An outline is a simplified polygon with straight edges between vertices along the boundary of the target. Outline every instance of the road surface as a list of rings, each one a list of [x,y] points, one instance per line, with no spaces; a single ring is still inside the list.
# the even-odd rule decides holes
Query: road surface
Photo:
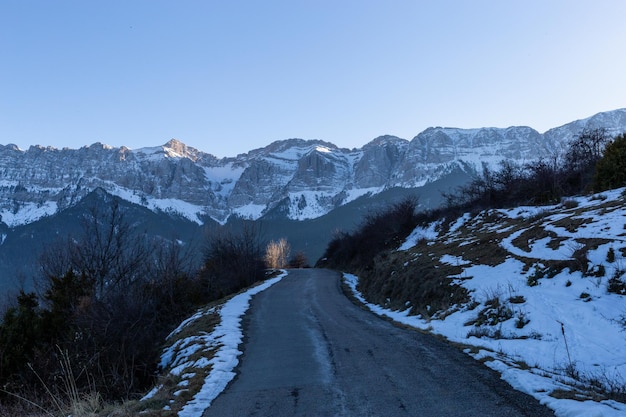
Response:
[[[243,323],[245,340],[236,378],[205,412],[204,417],[251,416],[379,416],[460,417],[553,416],[552,412],[531,397],[514,390],[494,372],[453,347],[431,336],[398,327],[357,306],[347,299],[341,290],[339,273],[327,270],[304,269],[292,270],[281,281],[253,298]]]

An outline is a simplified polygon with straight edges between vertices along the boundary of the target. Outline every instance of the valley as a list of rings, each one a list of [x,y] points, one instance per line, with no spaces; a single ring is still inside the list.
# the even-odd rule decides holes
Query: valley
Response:
[[[188,146],[174,139],[161,146],[133,150],[123,147],[115,148],[99,143],[77,149],[57,149],[38,145],[22,150],[13,145],[0,146],[0,287],[6,291],[23,286],[30,289],[32,277],[37,273],[37,259],[44,247],[58,243],[76,230],[85,202],[103,193],[119,198],[129,210],[129,218],[149,234],[186,243],[202,240],[207,231],[224,225],[235,228],[248,221],[256,221],[265,240],[287,237],[294,251],[303,252],[311,264],[317,261],[334,232],[353,230],[367,213],[410,195],[417,197],[422,211],[437,207],[443,203],[442,194],[452,192],[482,170],[484,166],[495,167],[503,160],[521,163],[558,158],[571,139],[584,129],[603,127],[612,135],[626,131],[626,108],[602,113],[540,133],[528,127],[462,129],[437,127],[426,129],[410,141],[392,136],[380,136],[358,149],[343,149],[325,141],[293,139],[279,141],[234,157],[219,158]]]

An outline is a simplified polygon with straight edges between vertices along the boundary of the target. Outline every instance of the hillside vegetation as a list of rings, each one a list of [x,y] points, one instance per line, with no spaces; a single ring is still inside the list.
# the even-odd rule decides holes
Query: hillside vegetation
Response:
[[[626,194],[624,172],[621,167],[626,139],[622,136],[612,140],[603,140],[597,153],[581,154],[584,143],[576,140],[561,164],[540,163],[522,168],[507,164],[498,172],[487,171],[449,198],[450,206],[427,213],[416,213],[397,205],[370,216],[355,233],[336,235],[320,264],[350,272],[346,278],[361,299],[375,311],[415,327],[439,334],[467,348],[467,352],[502,372],[505,379],[565,415],[591,415],[590,403],[604,407],[599,415],[624,415],[626,399],[626,277]]]
[[[160,360],[161,346],[167,335],[196,309],[236,292],[266,278],[266,267],[263,261],[263,242],[253,224],[244,225],[237,231],[226,229],[206,230],[202,247],[183,245],[180,241],[152,238],[130,220],[128,207],[120,199],[101,193],[87,213],[80,217],[81,231],[46,248],[40,259],[37,292],[22,291],[3,313],[0,325],[0,415],[35,415],[44,409],[47,415],[93,415],[104,412],[106,403],[139,398],[154,384]]]
[[[426,253],[416,253],[410,263],[412,267],[404,273],[396,272],[399,261],[403,267],[408,260],[397,259],[395,251],[416,227],[435,233],[448,232],[460,216],[473,215],[492,216],[490,210],[532,205],[549,206],[559,204],[568,196],[619,187],[626,184],[621,164],[621,153],[626,146],[626,135],[611,139],[605,129],[583,130],[571,143],[567,152],[562,158],[551,161],[538,161],[521,166],[505,160],[497,172],[485,166],[483,173],[447,197],[447,206],[425,212],[416,212],[419,206],[417,198],[410,198],[368,215],[357,230],[350,232],[337,232],[317,265],[353,272],[361,277],[361,285],[367,296],[377,303],[383,302],[397,307],[410,301],[413,308],[429,314],[430,310],[444,309],[468,297],[461,287],[448,283],[443,285],[440,278],[451,274],[455,271],[441,270],[444,266],[438,264],[437,257],[454,251],[455,242],[450,243],[451,247],[441,246],[441,239]],[[499,244],[493,244],[494,235],[471,230],[474,242],[463,250],[471,254],[476,261],[496,266],[508,255]],[[572,260],[562,265],[580,270],[583,266],[574,266]],[[575,253],[578,258],[584,248]],[[417,280],[411,276],[420,276]]]
[[[617,416],[626,412],[626,300],[626,189],[622,188],[589,196],[572,198],[551,206],[529,206],[510,209],[490,209],[448,220],[438,220],[416,228],[398,248],[379,254],[374,261],[375,268],[348,276],[356,290],[373,310],[406,324],[441,335],[465,348],[467,352],[501,372],[504,379],[565,415],[578,416],[592,415]]]

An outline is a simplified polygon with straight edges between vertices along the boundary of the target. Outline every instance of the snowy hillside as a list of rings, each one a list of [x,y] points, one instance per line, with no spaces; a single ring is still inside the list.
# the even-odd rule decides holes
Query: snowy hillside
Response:
[[[414,327],[445,336],[450,341],[461,344],[466,352],[500,372],[512,386],[533,396],[556,411],[557,416],[626,416],[626,325],[626,188],[586,197],[572,198],[552,207],[524,207],[507,210],[489,210],[472,216],[467,214],[448,225],[438,222],[417,229],[396,252],[398,263],[409,271],[420,254],[433,258],[441,271],[445,271],[450,281],[466,289],[470,300],[445,311],[411,315],[412,306],[407,302],[405,311],[392,311],[386,306],[368,304],[373,311]],[[346,274],[346,280],[358,294],[358,277]]]

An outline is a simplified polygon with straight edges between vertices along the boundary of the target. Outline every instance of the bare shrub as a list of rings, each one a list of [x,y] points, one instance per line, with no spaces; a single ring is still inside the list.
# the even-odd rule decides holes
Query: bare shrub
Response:
[[[601,189],[607,188],[606,184],[613,186],[620,186],[624,184],[623,154],[621,147],[626,148],[621,142],[619,147],[611,148],[611,155],[603,155],[610,139],[607,128],[584,129],[572,140],[563,159],[555,156],[548,160],[543,159],[521,166],[509,161],[503,161],[497,171],[486,166],[467,184],[444,196],[449,207],[461,207],[465,210],[473,212],[490,208],[510,207],[523,204],[553,204],[558,202],[563,196],[577,194],[588,190],[591,186],[597,164],[602,158],[607,160],[602,165],[602,172],[596,175],[596,186]],[[573,203],[566,203],[566,208],[573,208]]]
[[[485,308],[480,311],[474,323],[477,326],[487,325],[494,326],[512,318],[514,314],[512,309],[507,305],[501,301],[500,297],[495,297],[483,303],[485,304]]]
[[[608,292],[622,295],[626,295],[626,283],[624,279],[624,270],[620,269],[616,269],[613,275],[608,282],[608,289],[607,287]]]
[[[288,264],[288,260],[290,255],[290,246],[285,238],[282,238],[277,241],[272,241],[267,245],[265,255],[265,263],[268,268],[275,269],[285,268]]]
[[[53,277],[60,277],[70,270],[86,274],[94,281],[95,297],[100,298],[105,297],[107,291],[113,291],[117,288],[127,286],[146,275],[149,264],[147,260],[152,251],[145,236],[132,230],[118,199],[107,196],[103,204],[95,203],[89,207],[88,211],[81,219],[82,232],[77,236],[71,236],[64,242],[59,242],[45,250],[39,259],[45,282]]]
[[[577,201],[573,199],[566,199],[561,202],[562,206],[566,209],[573,209],[578,207],[579,205],[578,201]]]
[[[606,128],[586,129],[581,131],[575,139],[571,142],[565,158],[563,170],[568,192],[583,192],[592,182],[596,164],[602,157],[604,151],[611,138]]]
[[[260,235],[256,227],[251,223],[245,223],[239,231],[224,229],[216,230],[209,235],[204,250],[204,259],[199,274],[208,299],[214,300],[237,291],[258,281],[263,279],[265,272]]]
[[[320,265],[344,269],[366,265],[371,265],[375,256],[387,249],[397,248],[415,228],[420,221],[431,217],[423,214],[419,216],[416,212],[418,201],[416,197],[410,197],[399,202],[382,209],[369,213],[354,233],[337,232],[329,244],[322,258]]]
[[[294,268],[305,268],[309,266],[308,263],[306,256],[302,251],[297,251],[291,258],[289,262],[289,267]]]
[[[515,323],[515,327],[519,329],[520,329],[526,326],[530,321],[530,319],[528,318],[526,313],[522,311],[518,311],[516,315]]]

